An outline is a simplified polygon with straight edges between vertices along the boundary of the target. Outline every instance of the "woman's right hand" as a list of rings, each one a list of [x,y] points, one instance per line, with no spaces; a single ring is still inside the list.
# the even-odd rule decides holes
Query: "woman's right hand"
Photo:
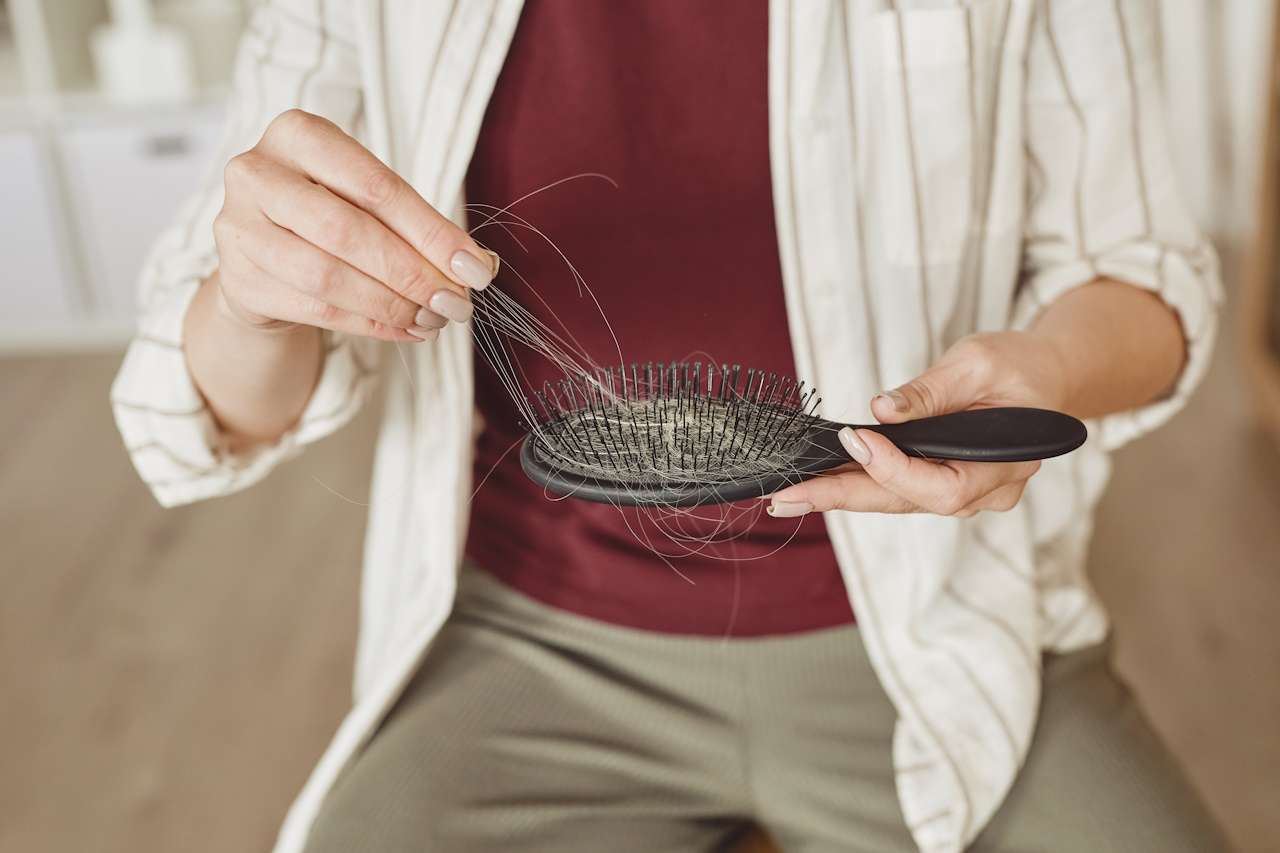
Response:
[[[467,322],[472,311],[467,289],[484,289],[496,274],[497,256],[480,248],[469,235],[421,198],[409,184],[333,123],[297,109],[277,116],[255,147],[231,160],[225,170],[225,204],[213,224],[219,259],[217,282],[220,307],[233,318],[251,328],[278,329],[302,324],[389,341],[412,342],[435,339],[448,320]]]

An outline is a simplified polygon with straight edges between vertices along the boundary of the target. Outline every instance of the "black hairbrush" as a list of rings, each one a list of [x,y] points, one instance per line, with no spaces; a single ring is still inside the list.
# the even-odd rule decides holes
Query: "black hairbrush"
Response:
[[[552,492],[594,502],[628,506],[689,507],[758,498],[851,461],[837,436],[843,425],[813,415],[819,401],[813,389],[777,374],[724,366],[717,372],[710,364],[671,363],[605,369],[566,380],[533,395],[541,414],[521,448],[521,465],[529,477]],[[1011,462],[1051,458],[1077,449],[1087,438],[1085,426],[1073,417],[1053,411],[1027,408],[990,408],[949,414],[896,424],[854,426],[881,433],[906,453],[930,459]]]

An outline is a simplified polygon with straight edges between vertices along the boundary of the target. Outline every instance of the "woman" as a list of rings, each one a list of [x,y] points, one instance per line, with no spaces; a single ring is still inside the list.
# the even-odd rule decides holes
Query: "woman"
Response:
[[[246,488],[297,448],[340,427],[367,397],[381,340],[413,345],[408,378],[393,371],[373,493],[366,561],[354,707],[287,819],[277,850],[717,849],[746,821],[762,822],[787,849],[1225,849],[1105,665],[1106,620],[1083,575],[1091,512],[1108,475],[1106,452],[1169,418],[1205,371],[1219,292],[1214,258],[1178,201],[1162,129],[1153,16],[1141,0],[1033,0],[588,4],[559,0],[427,3],[283,0],[261,9],[243,43],[223,161],[227,161],[161,240],[143,275],[143,322],[113,391],[119,424],[141,473],[166,506]],[[619,189],[581,180],[522,203],[517,212],[553,237],[600,294],[626,360],[669,360],[697,353],[800,376],[822,390],[826,417],[891,422],[990,404],[1052,407],[1092,420],[1089,444],[1045,465],[938,464],[907,458],[873,432],[846,432],[849,467],[775,494],[747,538],[678,562],[691,587],[639,541],[638,518],[576,502],[550,503],[503,455],[519,432],[488,368],[472,366],[469,292],[489,286],[501,256],[541,293],[552,270],[492,226],[468,236],[464,200],[498,206],[584,170],[606,172]],[[611,343],[572,302],[555,305],[594,358],[608,364]]]

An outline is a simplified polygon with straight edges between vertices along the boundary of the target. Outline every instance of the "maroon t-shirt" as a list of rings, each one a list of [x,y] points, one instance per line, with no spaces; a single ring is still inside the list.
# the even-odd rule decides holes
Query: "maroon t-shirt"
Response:
[[[496,284],[604,366],[633,362],[700,360],[794,374],[773,215],[768,140],[766,1],[652,0],[642,3],[585,3],[574,0],[529,0],[484,120],[466,182],[469,203],[501,207],[569,176],[596,171],[615,181],[580,177],[516,204],[512,213],[547,235],[583,277],[600,303],[581,295],[561,255],[520,223],[484,226],[475,236],[504,258]],[[476,565],[529,596],[568,611],[630,627],[678,634],[753,636],[798,632],[848,623],[854,618],[821,516],[773,520],[757,502],[678,513],[626,509],[549,496],[519,469],[520,416],[492,368],[478,363],[475,398],[485,426],[478,443],[468,555]],[[533,389],[563,376],[536,354],[520,349],[518,369]],[[472,228],[487,220],[489,208],[472,208]]]

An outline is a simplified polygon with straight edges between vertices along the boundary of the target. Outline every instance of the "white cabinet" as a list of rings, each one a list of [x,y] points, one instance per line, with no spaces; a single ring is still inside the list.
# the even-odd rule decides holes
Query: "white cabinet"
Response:
[[[27,129],[0,130],[0,333],[33,338],[44,332],[66,328],[80,313],[74,290],[70,248],[59,214],[53,171],[38,137]]]
[[[222,117],[221,108],[131,116],[110,113],[99,118],[83,117],[68,121],[59,132],[59,148],[68,179],[68,189],[83,250],[87,276],[101,317],[113,323],[130,324],[134,317],[135,285],[145,257],[161,229],[170,221],[180,204],[193,192],[218,140]]]

